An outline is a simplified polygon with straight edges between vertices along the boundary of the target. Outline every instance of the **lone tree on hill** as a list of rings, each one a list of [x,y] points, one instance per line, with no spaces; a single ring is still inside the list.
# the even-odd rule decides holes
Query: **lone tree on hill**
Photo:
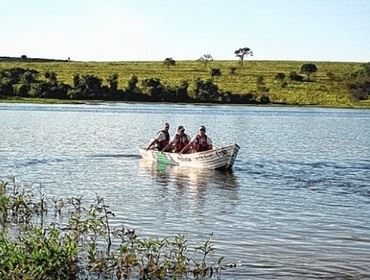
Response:
[[[205,69],[208,63],[213,61],[214,60],[212,56],[209,54],[205,54],[201,56],[197,61],[203,63],[204,67]]]
[[[241,65],[243,65],[244,57],[247,57],[249,54],[249,56],[253,56],[253,53],[251,49],[247,47],[243,47],[245,48],[240,48],[236,50],[235,50],[234,54],[235,52],[236,57],[239,57]]]
[[[310,64],[303,64],[301,67],[301,71],[299,72],[306,74],[308,79],[309,82],[310,80],[310,76],[313,72],[314,73],[318,71],[318,69],[315,64],[314,64],[308,63]]]
[[[163,65],[164,64],[169,69],[170,66],[172,66],[176,65],[176,61],[174,59],[170,58],[165,58]]]

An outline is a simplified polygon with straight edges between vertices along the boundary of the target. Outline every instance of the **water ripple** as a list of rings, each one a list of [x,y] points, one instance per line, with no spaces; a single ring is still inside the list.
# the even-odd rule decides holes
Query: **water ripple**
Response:
[[[199,244],[213,231],[217,256],[225,256],[225,263],[237,263],[237,268],[223,271],[223,279],[370,279],[370,228],[369,224],[370,208],[370,111],[309,108],[274,108],[270,107],[145,104],[104,103],[83,105],[20,105],[0,104],[0,130],[4,132],[0,144],[0,179],[7,180],[11,174],[20,176],[22,181],[41,183],[47,195],[59,197],[83,195],[86,201],[92,201],[98,195],[104,197],[116,215],[112,220],[112,226],[126,225],[137,229],[139,234],[164,237],[184,233],[191,242]],[[237,142],[241,147],[233,173],[174,167],[139,160],[135,147],[145,146],[165,121],[170,121],[172,135],[177,125],[183,125],[192,137],[202,123],[216,146]]]

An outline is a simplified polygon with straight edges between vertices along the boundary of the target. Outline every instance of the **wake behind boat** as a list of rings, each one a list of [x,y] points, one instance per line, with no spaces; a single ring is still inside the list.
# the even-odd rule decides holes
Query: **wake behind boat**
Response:
[[[186,154],[171,153],[167,152],[162,152],[154,150],[149,150],[138,148],[138,151],[143,158],[148,160],[155,161],[161,163],[174,165],[179,166],[193,167],[197,168],[216,169],[231,169],[234,164],[237,155],[240,148],[237,144],[233,144],[228,146],[206,151],[194,153]]]

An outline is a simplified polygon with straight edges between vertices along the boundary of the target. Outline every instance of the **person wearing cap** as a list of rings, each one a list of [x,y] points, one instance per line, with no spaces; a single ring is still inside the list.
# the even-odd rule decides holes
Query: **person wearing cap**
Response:
[[[164,149],[161,151],[165,152],[169,150],[171,150],[176,153],[180,152],[190,141],[190,137],[186,134],[185,133],[185,129],[183,126],[179,126],[177,130],[177,132],[171,139]]]
[[[151,141],[146,149],[153,149],[161,151],[169,142],[170,138],[169,129],[169,122],[168,124],[167,122],[163,124],[163,128],[159,131],[157,133],[156,137],[152,140]]]
[[[199,129],[198,134],[194,137],[191,140],[180,152],[181,153],[186,153],[190,148],[192,152],[201,152],[203,151],[212,150],[213,148],[212,140],[206,135],[206,130],[205,126],[201,126]]]

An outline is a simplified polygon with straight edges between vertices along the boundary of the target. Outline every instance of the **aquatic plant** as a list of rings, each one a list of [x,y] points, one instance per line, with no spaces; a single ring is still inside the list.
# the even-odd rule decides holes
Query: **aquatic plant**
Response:
[[[211,260],[215,250],[212,240],[212,234],[204,243],[194,248],[189,248],[188,241],[184,235],[180,234],[171,238],[147,238],[138,236],[136,231],[125,227],[112,228],[110,220],[115,214],[111,211],[103,198],[97,197],[88,207],[82,197],[59,198],[48,198],[42,191],[41,186],[24,186],[13,178],[8,182],[0,182],[0,279],[97,279],[101,278],[118,279],[166,279],[170,278],[179,279],[187,278],[204,279],[220,276],[222,265],[222,258]]]

